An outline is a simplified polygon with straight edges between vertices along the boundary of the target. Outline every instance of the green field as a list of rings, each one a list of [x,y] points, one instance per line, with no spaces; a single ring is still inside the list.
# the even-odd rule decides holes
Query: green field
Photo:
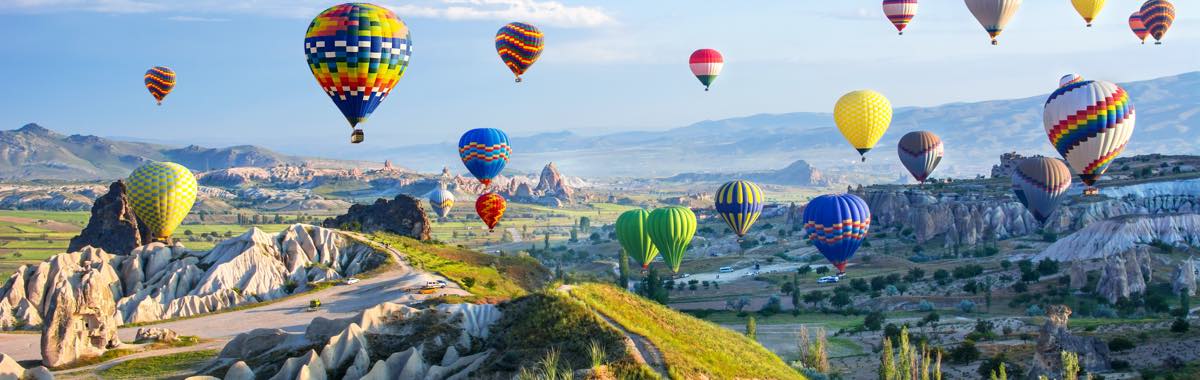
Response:
[[[132,379],[165,378],[176,376],[183,377],[189,374],[196,368],[217,356],[217,350],[201,350],[157,356],[133,359],[117,364],[100,372],[99,377],[103,379]]]

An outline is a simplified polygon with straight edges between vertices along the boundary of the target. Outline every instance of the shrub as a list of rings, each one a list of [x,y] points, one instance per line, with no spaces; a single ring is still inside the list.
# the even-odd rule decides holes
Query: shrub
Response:
[[[957,364],[968,364],[973,361],[977,360],[980,356],[980,352],[973,341],[967,340],[950,351],[949,356],[950,361]]]
[[[1028,307],[1025,312],[1027,316],[1040,316],[1045,314],[1044,310],[1039,306],[1039,305],[1035,304]]]
[[[770,316],[781,312],[782,310],[781,300],[779,296],[771,295],[767,302],[762,308],[759,313],[765,316]]]
[[[461,280],[462,286],[468,290],[474,286],[476,282],[475,278],[471,277],[463,277]]]
[[[963,300],[959,303],[958,308],[965,313],[972,313],[976,306],[974,302],[970,300]]]
[[[928,301],[926,300],[921,300],[918,306],[918,310],[923,311],[930,311],[934,310],[934,305]]]
[[[1171,331],[1177,333],[1182,333],[1187,332],[1190,328],[1190,324],[1185,320],[1181,318],[1177,318],[1171,325]]]
[[[1131,340],[1127,338],[1118,336],[1119,337],[1115,337],[1108,342],[1108,346],[1111,351],[1117,352],[1124,351],[1132,349],[1136,347],[1135,343]]]
[[[863,326],[868,330],[873,331],[877,331],[881,329],[886,317],[884,313],[880,311],[873,311],[865,317]]]

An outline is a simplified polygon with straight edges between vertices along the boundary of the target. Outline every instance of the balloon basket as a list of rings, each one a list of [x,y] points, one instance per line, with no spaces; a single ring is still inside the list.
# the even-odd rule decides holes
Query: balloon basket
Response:
[[[1099,189],[1095,187],[1088,187],[1084,189],[1083,194],[1086,196],[1098,196],[1099,194]]]
[[[516,77],[515,82],[516,83],[520,83],[522,82],[522,78],[520,77]]]
[[[991,43],[991,45],[995,46],[999,45],[999,42],[996,40],[992,40]]]
[[[351,137],[351,143],[356,144],[363,142],[365,137],[363,131],[360,129],[356,129],[352,132]]]

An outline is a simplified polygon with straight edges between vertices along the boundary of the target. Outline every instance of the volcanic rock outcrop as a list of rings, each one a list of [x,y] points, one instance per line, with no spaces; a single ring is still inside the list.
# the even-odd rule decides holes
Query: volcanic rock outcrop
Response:
[[[423,206],[417,198],[404,194],[400,194],[390,201],[379,197],[373,205],[354,204],[346,214],[324,220],[323,225],[328,228],[338,228],[369,233],[378,231],[389,232],[421,240],[428,240],[430,236],[430,222]]]
[[[126,185],[119,180],[110,184],[108,192],[93,203],[89,220],[87,225],[78,236],[72,237],[67,252],[75,252],[87,246],[96,247],[113,254],[128,254],[136,247],[149,243],[152,239],[149,229],[145,224],[138,221],[127,195]]]
[[[491,355],[491,350],[481,350],[479,342],[488,336],[490,326],[500,319],[501,311],[494,305],[444,304],[432,309],[416,309],[398,304],[384,303],[363,311],[354,317],[335,320],[316,318],[303,334],[291,334],[278,330],[262,329],[239,335],[222,349],[217,362],[204,372],[232,374],[275,379],[314,379],[337,378],[364,379],[454,379],[465,378]]]
[[[1043,375],[1051,377],[1058,376],[1062,367],[1061,352],[1066,351],[1076,353],[1079,359],[1080,367],[1090,373],[1106,371],[1110,369],[1109,360],[1110,352],[1107,345],[1102,339],[1095,337],[1072,336],[1067,326],[1071,311],[1067,305],[1048,305],[1046,309],[1047,320],[1040,330],[1028,378],[1036,378]]]
[[[1139,246],[1157,241],[1169,245],[1188,245],[1200,242],[1200,214],[1168,214],[1164,215],[1132,215],[1105,220],[1091,225],[1055,242],[1036,256],[1035,260],[1048,258],[1060,261],[1071,261],[1103,258],[1126,252]]]
[[[1196,296],[1197,281],[1195,261],[1190,257],[1179,263],[1172,278],[1172,285],[1173,291],[1177,294],[1185,294],[1189,296]]]
[[[119,277],[108,263],[115,258],[99,249],[87,247],[79,252],[57,255],[42,263],[47,269],[44,276],[47,280],[46,292],[39,305],[44,320],[41,339],[41,351],[44,365],[52,367],[61,366],[85,357],[97,356],[121,343],[117,335],[117,328],[120,324],[116,317],[115,293],[119,293]],[[38,274],[42,273],[40,264]]]
[[[53,375],[44,367],[39,366],[34,368],[26,369],[19,364],[15,359],[5,354],[0,353],[0,380],[34,380],[53,379]]]

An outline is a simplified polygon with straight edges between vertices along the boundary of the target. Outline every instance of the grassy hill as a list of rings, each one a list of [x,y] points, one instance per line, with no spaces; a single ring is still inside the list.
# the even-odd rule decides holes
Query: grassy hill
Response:
[[[369,236],[373,241],[390,246],[404,253],[407,257],[408,262],[416,268],[440,274],[457,283],[464,289],[472,293],[474,297],[471,301],[496,302],[520,297],[541,288],[550,276],[550,272],[531,257],[489,255],[464,248],[435,243],[420,242],[414,239],[386,233],[376,233]]]

